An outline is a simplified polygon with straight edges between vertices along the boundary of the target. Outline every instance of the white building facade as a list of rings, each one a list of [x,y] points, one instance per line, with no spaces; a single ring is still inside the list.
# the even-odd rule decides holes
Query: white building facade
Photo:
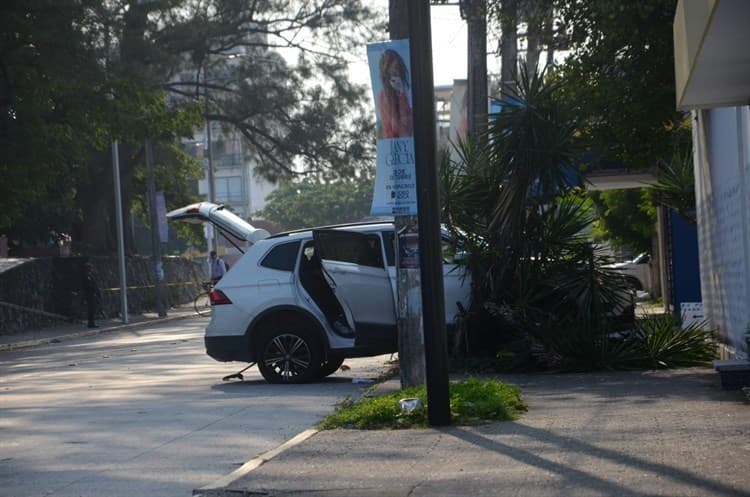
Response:
[[[750,3],[745,0],[679,0],[674,25],[677,108],[691,112],[693,128],[693,145],[701,287],[704,317],[719,330],[723,356],[729,358],[749,357],[746,335],[750,330],[750,109],[750,51]]]

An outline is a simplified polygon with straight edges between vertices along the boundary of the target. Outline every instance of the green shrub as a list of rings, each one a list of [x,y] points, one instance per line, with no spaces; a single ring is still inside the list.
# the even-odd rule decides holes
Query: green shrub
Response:
[[[540,338],[541,342],[533,353],[540,362],[549,369],[555,369],[573,371],[629,369],[636,362],[633,344],[623,338],[618,334],[611,333],[611,328],[607,320],[599,322],[595,321],[583,321],[571,322],[566,325],[546,331]]]
[[[654,368],[669,368],[693,366],[707,364],[717,357],[717,346],[714,336],[714,330],[705,328],[705,323],[696,323],[682,329],[676,317],[670,314],[660,316],[650,316],[637,320],[635,331],[629,339],[638,360],[640,366]]]
[[[521,413],[526,411],[527,407],[520,397],[520,388],[496,380],[471,378],[451,385],[450,399],[451,415],[453,422],[459,424],[473,424],[494,421],[502,421],[516,419]]]
[[[706,364],[717,357],[717,348],[713,330],[705,329],[705,323],[694,324],[683,329],[673,315],[648,316],[636,320],[634,331],[614,334],[607,322],[576,322],[546,331],[538,336],[540,343],[534,352],[539,362],[549,369],[571,370],[578,371],[607,369],[612,370],[651,368],[669,368],[686,367]]]
[[[406,389],[387,395],[363,399],[355,403],[348,399],[336,408],[335,412],[322,421],[319,426],[322,429],[347,428],[370,429],[390,429],[428,427],[426,390],[423,385]],[[527,409],[520,397],[520,389],[496,380],[472,378],[450,384],[450,399],[451,419],[454,424],[472,424],[515,419]],[[400,410],[399,400],[404,398],[419,398],[424,406],[406,414]]]

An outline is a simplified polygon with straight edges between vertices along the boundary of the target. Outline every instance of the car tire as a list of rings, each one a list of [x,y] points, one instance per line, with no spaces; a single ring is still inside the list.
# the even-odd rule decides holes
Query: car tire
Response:
[[[316,335],[290,320],[284,320],[261,335],[258,361],[257,361],[260,372],[269,383],[304,383],[318,378],[323,358],[321,342]]]
[[[329,353],[328,360],[323,363],[319,371],[318,376],[322,378],[326,377],[332,374],[338,370],[344,362],[345,358],[343,355]]]

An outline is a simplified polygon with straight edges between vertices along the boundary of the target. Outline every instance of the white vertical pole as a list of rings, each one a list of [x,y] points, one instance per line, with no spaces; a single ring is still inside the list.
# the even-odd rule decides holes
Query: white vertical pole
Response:
[[[156,205],[156,200],[155,179],[153,167],[153,154],[151,141],[147,139],[144,144],[147,173],[147,188],[149,211],[149,216],[151,228],[152,256],[154,267],[154,273],[156,305],[157,312],[159,317],[167,317],[167,307],[166,288],[164,282],[164,275],[163,264],[161,254],[161,243],[158,230],[159,223]]]
[[[205,62],[203,67],[205,90],[204,98],[206,118],[205,116],[206,126],[207,154],[208,164],[207,178],[209,190],[209,200],[212,204],[216,202],[215,189],[215,183],[213,167],[212,141],[211,132],[211,122],[208,115],[209,111],[207,65]],[[208,244],[209,246],[209,250],[216,250],[218,253],[218,242],[215,228],[211,230],[212,235]]]
[[[124,240],[123,221],[121,191],[120,179],[119,162],[118,144],[117,140],[112,140],[112,147],[113,174],[114,182],[115,203],[116,221],[116,227],[118,247],[119,275],[120,279],[120,298],[122,322],[126,325],[129,321],[128,317],[127,298],[127,288],[124,251]]]

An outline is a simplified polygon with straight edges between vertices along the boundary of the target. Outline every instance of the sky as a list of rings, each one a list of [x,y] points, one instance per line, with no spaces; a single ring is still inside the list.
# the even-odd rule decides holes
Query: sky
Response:
[[[431,22],[433,65],[433,79],[436,86],[452,84],[454,79],[467,79],[467,31],[466,22],[461,19],[458,6],[439,6],[431,5]],[[357,54],[356,62],[352,64],[352,78],[362,84],[369,84],[369,75],[366,57],[366,51],[363,47],[362,54]],[[388,0],[372,0],[372,5],[387,14],[388,6]],[[381,41],[388,41],[384,37]]]
[[[461,19],[458,6],[431,6],[431,22],[433,65],[433,75],[435,85],[445,85],[452,84],[454,79],[467,79],[467,29],[466,22]]]

